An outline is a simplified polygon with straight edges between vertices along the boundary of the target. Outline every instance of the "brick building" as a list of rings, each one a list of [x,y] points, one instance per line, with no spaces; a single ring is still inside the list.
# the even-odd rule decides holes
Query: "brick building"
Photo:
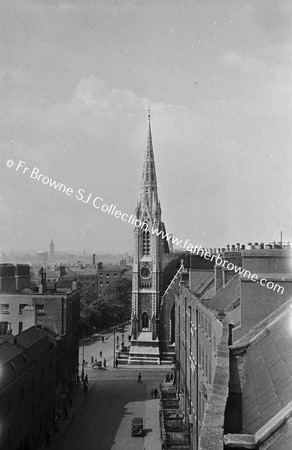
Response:
[[[8,289],[0,293],[0,330],[2,335],[8,332],[16,335],[22,331],[32,326],[37,325],[49,330],[59,338],[58,343],[58,377],[57,381],[59,385],[64,384],[68,390],[72,390],[76,381],[78,364],[79,336],[79,326],[80,296],[79,292],[76,288],[76,283],[73,283],[73,290],[63,289],[46,292],[46,284],[44,278],[42,283],[39,287],[39,292],[34,292],[28,288],[8,292]],[[17,285],[17,282],[9,280],[9,286],[13,287]]]
[[[122,274],[120,266],[102,266],[97,272],[97,287],[98,297],[102,297],[109,285],[118,280],[122,278]]]
[[[7,335],[0,337],[0,421],[1,425],[0,438],[0,448],[9,450],[29,448],[34,449],[45,434],[52,426],[55,415],[56,372],[57,352],[54,340],[43,330],[36,327],[32,327],[16,336]]]

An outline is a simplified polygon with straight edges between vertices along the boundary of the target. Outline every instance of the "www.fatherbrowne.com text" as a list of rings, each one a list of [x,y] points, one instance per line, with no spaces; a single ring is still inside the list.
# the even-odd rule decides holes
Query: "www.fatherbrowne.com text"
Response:
[[[81,188],[76,190],[48,177],[41,173],[39,168],[35,167],[31,169],[27,166],[26,162],[20,160],[17,164],[15,170],[27,176],[36,181],[48,186],[53,189],[69,196],[75,196],[76,200],[81,201],[86,204],[91,204],[96,209],[113,216],[116,218],[135,226],[135,228],[140,228],[153,235],[158,236],[181,249],[200,256],[209,261],[215,260],[215,264],[235,273],[247,278],[254,282],[266,287],[270,290],[283,294],[284,287],[267,280],[266,278],[261,278],[256,274],[252,274],[251,272],[223,259],[220,254],[212,254],[200,246],[191,244],[189,238],[184,242],[180,239],[176,238],[171,234],[167,233],[152,226],[150,231],[148,223],[142,222],[132,214],[123,213],[118,209],[116,205],[104,203],[104,199],[99,196],[95,196],[91,193],[86,194],[86,190]],[[11,168],[15,166],[15,160],[9,159],[6,163],[7,167]]]

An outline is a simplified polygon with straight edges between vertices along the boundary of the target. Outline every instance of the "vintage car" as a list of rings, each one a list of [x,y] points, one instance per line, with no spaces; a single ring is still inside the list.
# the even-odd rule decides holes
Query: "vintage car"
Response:
[[[143,419],[140,417],[134,417],[132,420],[131,434],[134,438],[134,436],[139,436],[143,437],[144,436]]]

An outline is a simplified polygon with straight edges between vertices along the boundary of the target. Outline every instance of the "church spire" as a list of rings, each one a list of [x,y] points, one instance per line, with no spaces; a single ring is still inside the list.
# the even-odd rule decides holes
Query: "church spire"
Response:
[[[141,207],[148,206],[149,210],[154,212],[158,206],[158,201],[157,184],[155,166],[153,147],[152,140],[151,126],[151,122],[150,107],[148,110],[148,134],[147,138],[145,154],[144,159],[144,163],[142,175],[141,194]]]

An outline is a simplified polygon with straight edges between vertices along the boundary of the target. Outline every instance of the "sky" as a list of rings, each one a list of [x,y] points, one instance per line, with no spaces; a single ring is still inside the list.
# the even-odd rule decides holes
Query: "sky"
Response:
[[[278,241],[282,230],[284,240],[291,239],[292,213],[292,180],[291,176],[292,150],[292,4],[290,0],[262,2],[235,0],[140,0],[118,1],[0,0],[0,252],[39,250],[48,250],[50,239],[54,239],[56,251],[105,253],[133,252],[133,226],[94,208],[91,201],[84,203],[75,197],[80,188],[85,196],[101,197],[106,205],[114,204],[123,213],[133,214],[139,196],[147,130],[147,109],[151,106],[151,123],[159,196],[166,230],[177,237],[205,247],[223,247],[227,244]],[[49,180],[62,183],[74,192],[70,195],[33,178],[33,168]]]

